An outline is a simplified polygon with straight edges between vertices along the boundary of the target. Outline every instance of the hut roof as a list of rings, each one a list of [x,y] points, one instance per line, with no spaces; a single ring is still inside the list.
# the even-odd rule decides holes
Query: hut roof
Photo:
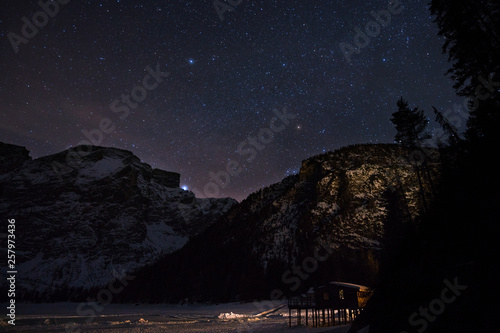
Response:
[[[360,291],[369,291],[370,289],[371,288],[361,285],[354,284],[342,282],[331,282],[328,284],[340,286],[342,287],[356,289]]]

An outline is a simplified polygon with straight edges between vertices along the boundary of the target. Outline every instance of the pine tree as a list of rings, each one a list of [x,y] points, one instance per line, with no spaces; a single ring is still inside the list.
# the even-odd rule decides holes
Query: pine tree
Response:
[[[431,137],[426,130],[428,121],[424,115],[424,112],[417,107],[412,110],[409,106],[408,102],[401,98],[397,103],[398,111],[392,114],[391,121],[395,126],[397,131],[395,136],[395,140],[408,150],[410,154],[415,151],[420,151],[424,141]],[[412,163],[414,165],[419,184],[424,209],[427,208],[426,192],[423,185],[422,178],[422,170],[426,168],[425,158],[419,163]],[[428,182],[432,185],[432,181],[429,174]]]
[[[448,54],[452,67],[448,72],[456,82],[455,87],[462,96],[474,96],[479,75],[486,78],[492,73],[499,74],[500,42],[500,21],[498,17],[500,13],[500,3],[496,0],[432,0],[430,8],[432,14],[436,16],[435,21],[439,28],[439,35],[446,38],[443,48],[443,52]]]
[[[500,125],[499,109],[500,105],[499,83],[500,77],[500,2],[496,0],[432,0],[430,9],[439,28],[439,35],[446,38],[443,48],[443,52],[448,54],[452,66],[448,72],[455,81],[454,87],[460,96],[468,96],[471,100],[471,112],[466,137],[472,141],[485,139],[493,142],[500,139],[497,129]]]
[[[392,114],[391,121],[395,126],[397,131],[395,137],[395,141],[399,143],[404,147],[410,149],[415,149],[421,147],[424,141],[430,137],[426,130],[428,121],[424,115],[424,112],[417,107],[412,110],[409,107],[409,103],[402,98],[397,103],[398,111]]]

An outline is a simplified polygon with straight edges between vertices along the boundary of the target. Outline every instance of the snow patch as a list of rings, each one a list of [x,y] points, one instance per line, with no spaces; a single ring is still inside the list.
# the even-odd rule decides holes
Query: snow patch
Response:
[[[189,239],[188,237],[179,235],[169,226],[163,223],[155,223],[147,225],[147,234],[146,238],[149,243],[156,249],[160,252],[171,252],[181,248],[186,244]]]
[[[249,317],[253,317],[251,316],[239,314],[236,314],[232,312],[228,312],[230,313],[223,313],[219,314],[218,319],[235,319]]]
[[[98,161],[94,164],[88,168],[84,168],[80,170],[78,175],[79,177],[77,183],[84,183],[88,180],[92,180],[101,179],[111,175],[115,173],[120,169],[124,167],[123,160],[112,158],[106,157]]]

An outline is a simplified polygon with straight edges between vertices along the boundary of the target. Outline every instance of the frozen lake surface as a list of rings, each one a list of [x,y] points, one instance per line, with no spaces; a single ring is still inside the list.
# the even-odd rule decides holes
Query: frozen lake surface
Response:
[[[75,303],[58,303],[54,304],[16,304],[16,326],[6,325],[6,318],[4,313],[0,327],[0,332],[111,332],[115,333],[124,332],[161,332],[184,333],[261,332],[290,332],[294,333],[315,332],[324,332],[347,333],[349,326],[322,328],[289,327],[288,309],[284,303],[273,304],[274,311],[263,311],[269,309],[252,303],[233,303],[213,305],[157,305],[109,304],[97,309]],[[296,318],[292,314],[292,324],[296,325]]]

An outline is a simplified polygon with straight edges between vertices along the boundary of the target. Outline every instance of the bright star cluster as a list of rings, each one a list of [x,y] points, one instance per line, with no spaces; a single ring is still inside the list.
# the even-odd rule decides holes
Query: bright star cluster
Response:
[[[432,106],[445,110],[461,100],[454,95],[451,80],[443,74],[450,67],[441,51],[442,42],[425,3],[413,1],[402,1],[402,10],[348,62],[341,49],[341,43],[355,44],[356,28],[363,30],[367,23],[376,19],[372,15],[388,8],[388,1],[244,1],[232,11],[225,13],[222,22],[211,1],[72,1],[62,5],[44,20],[39,14],[37,33],[28,38],[23,37],[24,16],[28,21],[43,8],[35,2],[8,1],[3,4],[0,14],[1,61],[0,92],[0,141],[26,146],[34,158],[61,151],[91,137],[102,145],[130,150],[140,158],[154,167],[181,173],[182,188],[203,192],[204,185],[215,180],[210,175],[225,172],[233,160],[239,163],[228,183],[221,186],[219,196],[231,196],[239,200],[262,187],[282,180],[285,176],[297,173],[303,159],[350,144],[361,143],[393,142],[394,129],[389,119],[400,96],[431,114]],[[250,162],[238,147],[253,135],[260,140],[254,147],[256,154]],[[110,106],[124,96],[130,96],[129,113],[118,112]],[[281,112],[284,108],[297,117],[285,121],[278,119],[274,110]],[[27,42],[17,41],[18,53],[12,45],[12,32]],[[273,117],[277,117],[275,125],[280,131],[268,130]],[[157,69],[166,74],[158,76]]]

